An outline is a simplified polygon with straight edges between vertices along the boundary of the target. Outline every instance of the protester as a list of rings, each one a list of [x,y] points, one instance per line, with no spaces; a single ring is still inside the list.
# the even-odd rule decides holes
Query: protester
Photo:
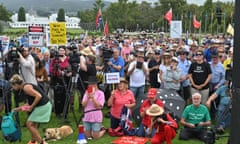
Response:
[[[31,134],[31,140],[27,143],[30,144],[45,144],[47,143],[43,140],[38,131],[38,124],[41,123],[45,123],[50,121],[51,112],[51,108],[52,108],[51,104],[45,93],[37,86],[33,84],[29,83],[25,83],[25,81],[19,76],[20,75],[14,74],[10,80],[11,87],[15,90],[20,90],[20,95],[18,96],[26,95],[28,101],[26,105],[25,105],[27,113],[28,112],[30,112],[26,124],[28,129]],[[14,108],[14,111],[19,111],[24,109],[21,105],[20,107],[18,107]]]
[[[98,81],[99,80],[95,77],[97,76],[89,76],[88,79],[87,84],[88,82],[88,87],[83,97],[82,104],[82,105],[84,108],[84,119],[83,117],[84,130],[85,136],[88,138],[99,138],[103,136],[105,132],[105,129],[101,129],[103,120],[103,115],[102,111],[104,104],[105,101],[104,94],[101,90],[99,90],[97,85]]]
[[[111,106],[111,110],[110,111],[111,115],[110,124],[110,128],[114,129],[118,127],[119,125],[120,120],[120,116],[123,106],[127,106],[126,107],[131,109],[132,108],[136,105],[135,99],[133,94],[132,91],[128,90],[128,81],[123,78],[120,78],[120,83],[117,84],[117,89],[112,91],[110,98],[108,100],[108,106]]]
[[[197,92],[201,94],[202,96],[201,101],[204,105],[206,103],[209,93],[209,84],[212,76],[212,72],[209,63],[205,62],[204,63],[203,56],[203,51],[199,49],[196,52],[196,62],[194,62],[190,65],[189,72],[189,78],[192,85],[191,90],[191,92],[192,94]]]
[[[158,80],[159,67],[161,63],[161,58],[160,54],[161,54],[159,49],[156,49],[154,53],[154,54],[153,58],[149,61],[148,65],[149,73],[149,81],[152,88],[159,88],[160,86],[160,84]]]
[[[120,77],[124,77],[124,61],[123,56],[122,58],[119,54],[119,50],[117,48],[113,48],[113,57],[109,59],[108,65],[109,67],[109,71],[112,72],[119,72]]]
[[[148,109],[154,104],[155,104],[163,108],[164,108],[164,106],[163,102],[159,99],[157,99],[157,89],[155,88],[150,88],[148,91],[147,99],[143,101],[142,105],[141,103],[140,111],[140,115],[142,119],[142,121],[139,127],[139,129],[137,133],[137,136],[143,137],[147,136],[151,137],[155,134],[156,130],[153,128],[150,134],[148,131],[150,127],[151,122],[151,118],[150,116],[146,114],[147,109]]]
[[[164,52],[162,57],[163,59],[162,60],[162,64],[160,64],[159,70],[160,68],[159,73],[159,78],[161,82],[160,81],[161,85],[161,88],[164,88],[164,81],[162,77],[164,72],[165,74],[167,67],[170,67],[171,60],[171,56],[168,52]]]
[[[180,121],[183,127],[180,132],[179,137],[180,140],[188,140],[192,138],[196,138],[200,140],[205,142],[206,140],[207,131],[206,127],[210,125],[211,125],[211,118],[208,110],[206,106],[202,104],[201,105],[201,101],[202,95],[199,93],[194,93],[192,96],[192,104],[185,107],[184,111],[183,111],[181,120]]]
[[[136,60],[132,61],[129,66],[127,74],[128,77],[129,75],[130,81],[130,85],[129,83],[130,89],[134,94],[135,98],[136,99],[141,96],[144,95],[145,86],[146,80],[146,78],[148,74],[148,67],[146,62],[144,62],[144,53],[142,52],[138,52]]]
[[[224,85],[220,86],[208,99],[206,103],[206,106],[210,108],[211,106],[211,102],[215,100],[215,99],[219,97],[220,99],[219,106],[218,104],[217,111],[218,115],[217,116],[217,132],[221,134],[224,133],[224,132],[226,128],[230,123],[231,119],[231,104],[232,92],[230,88],[230,82],[228,81],[226,81]]]
[[[151,123],[149,128],[149,132],[151,132],[153,128],[153,126],[156,130],[156,132],[151,140],[151,143],[154,144],[158,144],[162,143],[166,141],[166,144],[172,144],[172,140],[176,135],[176,130],[178,127],[177,123],[176,123],[170,115],[169,113],[164,113],[164,109],[161,107],[155,104],[152,104],[150,108],[146,110],[146,115],[147,113],[150,117],[151,115]]]

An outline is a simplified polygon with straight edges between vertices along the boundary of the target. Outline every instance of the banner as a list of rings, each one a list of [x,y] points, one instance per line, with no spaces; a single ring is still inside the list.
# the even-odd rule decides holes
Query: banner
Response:
[[[7,52],[8,52],[10,40],[9,37],[5,36],[0,36],[0,45],[1,43],[0,47],[0,49],[1,47],[0,52],[2,52],[0,55],[0,59],[3,53],[4,56]]]
[[[66,45],[67,41],[66,34],[66,26],[65,22],[51,22],[53,23],[49,23],[50,27],[50,44],[65,45]]]
[[[114,72],[112,73],[106,73],[106,83],[109,84],[113,84],[121,82],[120,81],[120,77],[119,72]]]
[[[172,21],[170,27],[170,37],[173,38],[181,38],[182,34],[182,21]]]

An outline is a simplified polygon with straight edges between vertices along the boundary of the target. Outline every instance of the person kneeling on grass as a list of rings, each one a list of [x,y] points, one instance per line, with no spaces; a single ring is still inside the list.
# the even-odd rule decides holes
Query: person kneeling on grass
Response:
[[[146,112],[150,117],[151,115],[151,124],[149,128],[149,132],[150,134],[154,126],[155,130],[156,128],[156,132],[152,138],[151,143],[154,144],[159,144],[164,142],[165,140],[166,142],[166,144],[171,144],[172,139],[176,136],[176,130],[178,127],[177,123],[176,123],[170,115],[169,113],[164,113],[164,109],[158,105],[156,104],[152,104],[150,108],[146,110]]]
[[[38,131],[37,126],[38,128],[38,123],[45,123],[50,121],[50,119],[52,108],[51,104],[47,96],[41,89],[41,88],[33,84],[27,83],[23,82],[25,81],[18,75],[16,74],[11,77],[10,82],[10,83],[12,87],[15,91],[19,91],[19,95],[17,96],[21,96],[25,95],[27,99],[27,104],[24,106],[19,107],[12,109],[15,111],[20,111],[20,110],[29,112],[29,115],[26,123],[27,127],[31,134],[31,140],[27,143],[30,144],[47,144],[41,137]]]
[[[102,111],[103,105],[104,107],[105,98],[104,93],[100,90],[99,90],[97,85],[98,81],[98,80],[96,76],[89,76],[88,79],[89,80],[85,83],[88,83],[88,87],[85,93],[82,101],[82,105],[84,108],[84,115],[83,119],[84,131],[86,138],[90,139],[93,138],[99,138],[103,136],[106,130],[105,129],[101,129],[102,125],[103,116]]]

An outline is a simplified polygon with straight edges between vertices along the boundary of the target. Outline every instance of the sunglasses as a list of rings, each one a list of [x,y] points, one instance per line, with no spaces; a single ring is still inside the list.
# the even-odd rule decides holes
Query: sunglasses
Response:
[[[202,56],[204,54],[197,53],[196,56]]]

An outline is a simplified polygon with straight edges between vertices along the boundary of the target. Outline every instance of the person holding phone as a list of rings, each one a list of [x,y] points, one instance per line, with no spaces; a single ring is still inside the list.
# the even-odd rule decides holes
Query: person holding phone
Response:
[[[102,109],[104,105],[105,101],[105,97],[103,91],[99,90],[97,85],[98,81],[97,77],[95,76],[89,76],[87,81],[88,85],[87,89],[83,97],[82,104],[82,105],[84,108],[84,116],[82,120],[83,122],[84,127],[84,131],[86,138],[99,138],[103,136],[105,132],[105,129],[101,129],[102,125],[103,117]]]

